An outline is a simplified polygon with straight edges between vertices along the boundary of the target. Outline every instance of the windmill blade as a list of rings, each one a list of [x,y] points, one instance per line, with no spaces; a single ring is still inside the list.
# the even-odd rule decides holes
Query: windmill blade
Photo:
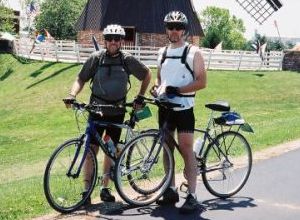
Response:
[[[280,0],[236,0],[243,9],[249,14],[260,24],[261,24],[269,18],[274,12],[279,10],[283,5]]]

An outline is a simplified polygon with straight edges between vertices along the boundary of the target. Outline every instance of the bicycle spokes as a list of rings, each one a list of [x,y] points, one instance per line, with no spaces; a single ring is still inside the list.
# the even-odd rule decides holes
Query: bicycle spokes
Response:
[[[59,212],[69,212],[78,208],[91,192],[96,181],[97,162],[94,154],[89,147],[86,153],[85,147],[81,147],[81,142],[78,138],[73,140],[69,141],[62,145],[54,152],[47,165],[44,177],[44,189],[46,197],[50,205]],[[83,164],[86,157],[90,158],[89,164],[91,173],[84,172]],[[89,192],[84,198],[82,193],[85,191]]]
[[[120,172],[116,173],[116,188],[123,199],[130,204],[139,205],[147,205],[157,200],[160,196],[170,180],[172,175],[171,175],[173,168],[173,163],[170,150],[164,147],[157,139],[157,134],[150,133],[148,134],[144,134],[131,141],[122,153],[117,164],[117,168]],[[167,150],[167,155],[170,155],[165,160],[163,155],[165,150]]]
[[[227,197],[232,195],[238,192],[243,186],[247,180],[250,173],[252,162],[251,150],[249,145],[245,138],[240,134],[236,132],[232,131],[221,133],[208,148],[204,156],[205,158],[205,169],[202,174],[204,181],[204,183],[208,190],[213,194],[220,197]]]

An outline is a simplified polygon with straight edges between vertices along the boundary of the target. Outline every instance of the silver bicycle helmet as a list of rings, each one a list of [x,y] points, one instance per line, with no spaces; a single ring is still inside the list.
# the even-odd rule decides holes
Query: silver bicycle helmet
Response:
[[[123,29],[120,25],[114,24],[110,25],[107,25],[104,29],[103,34],[104,36],[109,35],[118,35],[122,37],[123,39],[125,36],[125,32],[124,27]]]
[[[170,12],[165,16],[164,20],[164,24],[166,25],[172,23],[176,23],[183,24],[185,28],[188,24],[188,20],[185,14],[179,11],[172,11]]]

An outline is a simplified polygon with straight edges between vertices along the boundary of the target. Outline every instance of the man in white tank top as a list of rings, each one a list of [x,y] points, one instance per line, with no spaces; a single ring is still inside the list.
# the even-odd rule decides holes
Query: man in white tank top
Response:
[[[189,193],[184,204],[179,211],[182,213],[188,213],[194,211],[198,208],[198,202],[195,194],[197,177],[196,162],[193,150],[193,145],[195,121],[193,109],[195,96],[195,91],[205,88],[206,84],[206,73],[204,65],[204,60],[198,47],[189,45],[185,40],[187,29],[188,21],[186,17],[182,12],[176,11],[172,11],[166,15],[164,21],[167,35],[169,39],[170,43],[167,47],[159,49],[158,62],[158,69],[156,83],[152,90],[152,92],[159,96],[164,95],[168,97],[170,102],[181,104],[185,107],[166,111],[165,109],[159,109],[159,124],[161,128],[167,120],[168,128],[173,135],[176,128],[180,151],[185,164],[185,173],[188,181]],[[179,201],[178,193],[175,187],[175,181],[174,176],[170,188],[166,190],[161,200],[156,201],[159,205],[170,204],[174,204]]]

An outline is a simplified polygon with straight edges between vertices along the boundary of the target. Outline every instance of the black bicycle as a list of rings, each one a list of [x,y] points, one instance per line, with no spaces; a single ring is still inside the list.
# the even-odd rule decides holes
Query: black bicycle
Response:
[[[195,133],[200,133],[202,143],[199,151],[195,154],[197,162],[198,174],[202,176],[203,183],[208,191],[213,195],[220,198],[227,198],[236,194],[243,188],[247,181],[251,172],[252,164],[252,153],[251,148],[246,138],[241,133],[241,131],[248,132],[254,132],[251,126],[243,119],[239,113],[230,110],[230,106],[228,102],[224,101],[217,101],[217,102],[206,104],[205,107],[211,110],[211,113],[205,130],[199,129],[195,129]],[[185,181],[180,187],[180,191],[186,191],[187,187],[187,183]],[[220,116],[217,112],[221,112]],[[195,136],[200,136],[196,134]]]
[[[252,161],[252,155],[250,146],[245,137],[238,131],[241,129],[248,131],[254,131],[237,113],[229,112],[231,106],[226,102],[218,102],[206,105],[206,107],[211,109],[212,111],[206,130],[195,129],[204,134],[201,151],[196,155],[198,169],[198,173],[202,175],[204,183],[209,192],[218,197],[225,198],[234,195],[243,187],[247,180],[251,171]],[[168,146],[174,146],[179,150],[179,146],[169,132],[165,123],[159,131],[150,133],[141,134],[128,142],[117,161],[115,168],[115,185],[119,194],[126,202],[136,205],[147,205],[157,200],[163,193],[170,184],[174,170],[174,159]],[[161,107],[169,109],[183,107],[180,105],[171,103],[163,99],[148,99],[147,97],[146,102]],[[216,118],[212,117],[215,111],[219,111],[223,112],[222,116]],[[238,124],[237,130],[230,130]],[[187,187],[186,182],[179,188]],[[224,126],[230,127],[223,131]]]
[[[101,177],[98,177],[97,157],[94,151],[90,146],[91,137],[95,137],[101,149],[101,150],[115,162],[117,159],[117,155],[113,154],[107,148],[102,138],[97,132],[95,126],[108,126],[115,127],[126,130],[126,134],[122,141],[118,144],[124,144],[139,133],[133,130],[138,120],[145,117],[148,116],[138,111],[131,110],[129,120],[128,120],[121,124],[116,123],[102,122],[89,120],[85,132],[78,137],[67,141],[58,147],[51,156],[47,164],[44,175],[44,192],[48,202],[52,208],[62,213],[66,213],[71,212],[79,208],[91,194],[98,180],[100,181]],[[87,112],[101,115],[104,108],[109,109],[118,108],[126,110],[126,107],[132,107],[134,103],[128,103],[121,105],[89,105],[75,101],[72,101],[72,106],[75,111],[76,119],[78,123],[78,117],[82,112]],[[90,159],[91,172],[89,188],[85,190],[85,185],[84,181],[86,177],[83,168],[87,157],[91,158]],[[113,170],[109,173],[113,175]],[[148,132],[152,132],[151,128]],[[88,192],[83,194],[83,191]]]

